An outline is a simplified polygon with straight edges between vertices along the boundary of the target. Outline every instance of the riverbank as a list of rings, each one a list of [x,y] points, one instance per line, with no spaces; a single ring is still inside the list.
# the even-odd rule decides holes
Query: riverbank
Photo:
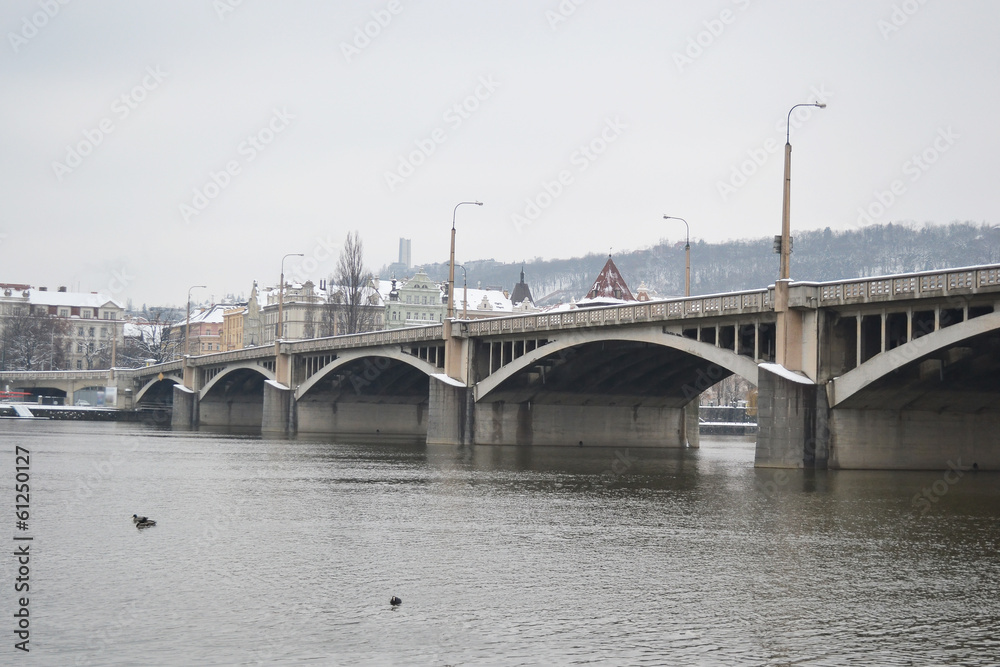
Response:
[[[19,419],[45,419],[91,421],[111,421],[134,422],[143,421],[153,411],[145,410],[135,411],[96,407],[74,406],[56,406],[27,403],[0,404],[0,418]],[[159,412],[169,412],[169,410],[159,410]]]

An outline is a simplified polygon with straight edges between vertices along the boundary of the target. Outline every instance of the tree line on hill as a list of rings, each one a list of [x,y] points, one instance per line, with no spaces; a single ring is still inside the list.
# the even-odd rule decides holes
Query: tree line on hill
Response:
[[[1000,263],[1000,227],[986,223],[955,222],[947,225],[903,223],[878,224],[850,230],[834,231],[829,229],[795,232],[791,262],[792,280],[825,281],[984,264]],[[773,237],[734,240],[717,243],[693,242],[691,248],[691,294],[695,295],[761,288],[774,283],[778,274],[778,255],[773,252]],[[550,305],[584,297],[608,257],[597,253],[575,258],[545,260],[538,258],[523,262],[526,280],[538,305]],[[654,296],[667,297],[684,295],[684,245],[682,241],[614,254],[613,259],[634,293],[644,282]],[[470,286],[501,286],[510,289],[517,282],[522,262],[465,261]],[[448,262],[423,267],[434,280],[447,280]]]

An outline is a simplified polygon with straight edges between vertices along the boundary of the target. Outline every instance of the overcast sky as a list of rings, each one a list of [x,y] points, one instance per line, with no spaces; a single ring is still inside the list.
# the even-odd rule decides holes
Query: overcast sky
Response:
[[[689,220],[692,238],[713,241],[780,234],[782,163],[786,116],[793,104],[822,101],[827,109],[799,108],[792,114],[792,227],[845,229],[890,220],[999,222],[996,161],[1000,151],[1000,2],[984,1],[840,0],[826,2],[743,0],[688,1],[568,0],[322,2],[318,0],[115,1],[5,0],[0,6],[4,45],[0,47],[2,208],[0,212],[0,281],[99,290],[138,304],[183,304],[189,285],[207,284],[195,297],[248,291],[253,281],[277,283],[282,254],[301,251],[307,257],[286,259],[286,274],[328,278],[347,232],[359,229],[371,269],[396,260],[399,236],[412,238],[414,264],[447,260],[452,213],[457,202],[480,199],[485,205],[458,208],[457,260],[558,258],[633,249],[683,239],[684,224],[661,219],[665,213]]]

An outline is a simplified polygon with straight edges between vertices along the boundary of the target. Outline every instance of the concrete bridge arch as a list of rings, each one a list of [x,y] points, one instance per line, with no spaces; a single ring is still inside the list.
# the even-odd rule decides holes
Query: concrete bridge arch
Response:
[[[756,386],[758,382],[758,368],[756,363],[750,358],[711,344],[678,335],[663,333],[660,329],[631,331],[627,330],[612,331],[599,329],[561,332],[558,337],[512,361],[476,384],[475,397],[477,401],[485,400],[508,380],[530,368],[546,358],[562,354],[587,344],[613,341],[622,342],[643,343],[672,349],[702,360],[713,366],[725,369],[728,373],[739,375]]]
[[[183,378],[180,376],[173,377],[169,376],[165,376],[161,379],[158,377],[153,377],[147,380],[143,386],[137,391],[134,398],[134,402],[137,404],[142,401],[146,394],[156,385],[162,382],[170,382],[174,384],[183,384]]]
[[[858,398],[864,392],[909,365],[926,359],[976,337],[993,332],[1000,332],[1000,312],[985,315],[934,331],[893,349],[880,354],[843,375],[830,381],[827,387],[827,394],[830,408],[835,408]]]
[[[275,380],[276,377],[274,372],[258,364],[253,360],[246,361],[229,364],[208,381],[199,391],[199,399],[204,399],[213,388],[228,377],[237,372],[243,370],[247,370],[255,372],[259,374],[266,380]]]
[[[389,360],[404,364],[417,370],[430,377],[440,373],[441,369],[434,365],[413,355],[404,352],[397,346],[372,349],[353,349],[337,352],[337,358],[321,368],[302,383],[296,387],[294,395],[296,401],[306,396],[311,389],[326,379],[338,370],[365,360]],[[377,361],[373,372],[377,373],[381,370]],[[366,381],[370,381],[375,378],[362,378]]]

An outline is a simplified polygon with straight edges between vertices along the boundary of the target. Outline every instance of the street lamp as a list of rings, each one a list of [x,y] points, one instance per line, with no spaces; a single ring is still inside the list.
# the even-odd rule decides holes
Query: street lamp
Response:
[[[467,275],[466,268],[461,263],[456,266],[463,270],[463,314],[462,318],[467,320]]]
[[[454,309],[453,305],[454,299],[454,280],[455,258],[455,238],[456,234],[455,225],[455,219],[458,207],[462,205],[473,205],[482,206],[484,203],[477,201],[461,202],[456,205],[453,212],[453,222],[451,232],[451,246],[449,272],[449,282],[448,299],[447,318],[450,319],[454,316]]]
[[[190,311],[191,291],[196,288],[206,288],[206,286],[201,285],[199,286],[193,286],[189,287],[187,295],[187,316],[185,330],[185,335],[184,339],[185,343],[184,348],[184,352],[186,356],[190,356],[190,351],[189,347],[190,341],[189,337],[190,315]]]
[[[278,315],[275,332],[275,343],[283,336],[283,304],[284,276],[283,265],[286,258],[290,256],[304,256],[304,253],[290,253],[283,256],[281,262],[281,266],[279,286],[279,304]]]
[[[822,109],[826,108],[826,103],[817,102],[797,104],[791,107],[786,118],[786,136],[784,170],[784,184],[782,218],[782,231],[779,250],[780,254],[780,262],[779,279],[786,280],[790,278],[790,257],[791,247],[790,224],[790,170],[791,156],[790,133],[790,115],[795,108],[810,106]]]
[[[663,215],[664,219],[675,219],[684,222],[686,229],[685,258],[685,296],[690,296],[690,252],[689,231],[689,227],[688,223],[685,219],[673,216]]]

